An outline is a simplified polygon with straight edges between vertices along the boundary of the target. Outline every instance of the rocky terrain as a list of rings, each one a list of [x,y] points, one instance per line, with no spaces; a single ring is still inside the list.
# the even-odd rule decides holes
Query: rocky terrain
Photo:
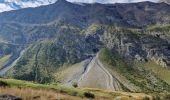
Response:
[[[3,94],[0,94],[0,100],[23,100],[21,98],[10,95],[5,94],[1,95]]]
[[[148,63],[152,61],[165,69],[169,70],[170,64],[170,5],[163,3],[158,3],[146,2],[127,4],[101,4],[97,3],[91,4],[77,4],[68,2],[64,0],[60,0],[54,4],[35,8],[28,8],[15,11],[0,13],[0,39],[2,46],[0,58],[9,54],[13,56],[8,59],[8,63],[1,66],[0,75],[17,79],[33,81],[41,83],[55,83],[67,86],[71,86],[73,82],[77,82],[80,87],[87,87],[136,92],[170,92],[170,83],[163,79],[156,73],[144,67],[146,62]],[[106,49],[101,53],[104,47]],[[98,58],[98,54],[102,56]],[[76,68],[73,72],[72,68]],[[4,53],[8,51],[11,52]]]

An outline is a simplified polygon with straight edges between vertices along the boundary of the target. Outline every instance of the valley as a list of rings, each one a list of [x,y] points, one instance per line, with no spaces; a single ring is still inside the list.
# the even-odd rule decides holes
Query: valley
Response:
[[[21,92],[26,91],[22,94],[12,93],[8,92],[12,95],[21,97],[25,100],[34,97],[34,95],[26,97],[27,91],[40,92],[38,100],[42,100],[40,97],[47,99],[52,95],[52,99],[57,98],[57,94],[61,95],[64,100],[69,98],[74,99],[89,99],[89,95],[98,100],[99,98],[109,100],[112,98],[126,100],[151,100],[157,98],[164,100],[169,100],[170,86],[170,81],[169,77],[170,73],[170,5],[166,3],[155,3],[147,1],[146,2],[128,3],[103,4],[97,3],[85,3],[81,4],[77,3],[72,3],[65,0],[59,0],[56,3],[33,8],[26,8],[14,11],[4,12],[0,13],[0,76],[2,77],[0,80],[0,88],[2,87],[2,93],[11,89]],[[43,97],[42,95],[50,89],[50,95]],[[4,88],[1,85],[1,82],[8,85]]]
[[[20,58],[24,52],[24,50],[22,51],[20,51],[18,55],[18,51],[15,55],[12,55],[12,56],[7,59],[9,59],[7,63],[6,61],[6,64],[3,64],[0,70],[0,77],[3,77],[7,71],[9,71],[17,62]]]

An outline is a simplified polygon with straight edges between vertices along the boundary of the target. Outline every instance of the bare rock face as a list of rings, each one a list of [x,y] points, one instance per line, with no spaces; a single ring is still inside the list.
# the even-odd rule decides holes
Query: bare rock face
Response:
[[[6,94],[0,94],[0,100],[24,100],[22,98],[10,95]]]
[[[157,36],[155,36],[155,33],[148,34],[150,32],[142,33],[142,35],[132,34],[128,32],[120,33],[122,32],[114,32],[112,33],[104,33],[103,36],[103,40],[107,47],[113,50],[116,50],[120,54],[125,57],[125,58],[134,60],[143,61],[152,60],[163,67],[168,68],[170,67],[170,53],[169,44],[169,40],[167,40],[160,37],[163,35]]]

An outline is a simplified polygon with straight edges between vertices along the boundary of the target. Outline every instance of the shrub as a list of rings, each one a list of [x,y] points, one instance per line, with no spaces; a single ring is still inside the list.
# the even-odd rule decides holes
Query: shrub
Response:
[[[95,95],[94,94],[89,92],[85,92],[84,95],[85,97],[90,98],[95,98]]]
[[[170,94],[169,94],[165,96],[164,100],[170,100]]]
[[[143,100],[150,100],[150,98],[146,96],[145,96]]]
[[[71,85],[75,88],[79,87],[78,86],[78,83],[76,82],[75,82]]]
[[[4,87],[9,86],[8,84],[2,81],[0,81],[0,87]]]
[[[160,100],[160,97],[158,96],[153,96],[153,100]]]

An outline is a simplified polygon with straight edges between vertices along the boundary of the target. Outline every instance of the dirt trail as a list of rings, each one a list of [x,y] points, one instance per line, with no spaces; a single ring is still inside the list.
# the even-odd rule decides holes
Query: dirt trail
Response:
[[[100,88],[110,90],[121,90],[120,84],[119,83],[115,77],[114,79],[114,75],[113,77],[109,72],[103,65],[99,60],[98,55],[98,54],[91,60],[92,61],[88,64],[87,69],[84,74],[83,74],[78,82],[80,87],[96,88]]]
[[[108,78],[109,78],[107,83],[108,87],[111,87],[109,88],[113,90],[120,89],[121,88],[116,78],[113,77],[109,72],[103,65],[100,61],[101,60],[97,59],[97,63],[100,68],[104,70],[103,71],[107,74]],[[97,53],[97,57],[98,59],[98,55]]]

